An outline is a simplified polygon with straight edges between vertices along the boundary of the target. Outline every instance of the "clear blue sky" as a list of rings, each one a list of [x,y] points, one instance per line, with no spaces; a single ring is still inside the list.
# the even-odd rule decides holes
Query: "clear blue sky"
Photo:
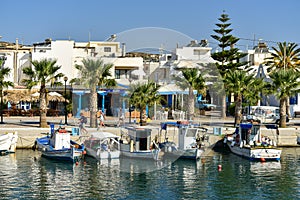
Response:
[[[212,29],[216,28],[215,24],[219,22],[218,19],[224,10],[230,17],[234,36],[247,39],[262,39],[266,41],[283,42],[283,41],[300,43],[300,22],[299,18],[300,0],[253,0],[249,1],[243,0],[84,0],[1,0],[0,5],[1,28],[0,33],[2,37],[2,41],[14,42],[17,37],[24,44],[30,44],[42,41],[47,38],[58,39],[72,39],[76,41],[88,41],[90,32],[90,40],[105,40],[112,34],[136,28],[149,27],[158,27],[175,30],[197,40],[208,39],[212,45],[215,41],[209,36],[215,34]],[[253,41],[240,40],[239,45],[252,45]],[[270,46],[275,46],[276,44],[269,43]]]

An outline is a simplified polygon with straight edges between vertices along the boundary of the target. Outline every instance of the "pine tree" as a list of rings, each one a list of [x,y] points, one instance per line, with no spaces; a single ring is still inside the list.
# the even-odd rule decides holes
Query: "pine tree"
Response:
[[[240,53],[238,48],[235,48],[236,43],[240,40],[236,37],[235,37],[229,33],[231,33],[233,29],[230,28],[231,24],[230,22],[229,24],[230,19],[226,13],[223,13],[219,19],[217,19],[221,22],[216,24],[217,28],[219,29],[214,29],[215,34],[217,35],[212,35],[210,36],[219,42],[218,46],[221,48],[221,51],[212,53],[211,57],[215,60],[219,62],[216,63],[217,68],[223,79],[223,80],[226,79],[226,73],[230,70],[245,70],[249,67],[246,66],[248,62],[240,62],[240,59],[246,56],[248,54],[244,53]],[[221,117],[225,119],[226,113],[226,98],[224,95],[222,98],[222,106]],[[226,89],[226,85],[224,85],[225,91]]]

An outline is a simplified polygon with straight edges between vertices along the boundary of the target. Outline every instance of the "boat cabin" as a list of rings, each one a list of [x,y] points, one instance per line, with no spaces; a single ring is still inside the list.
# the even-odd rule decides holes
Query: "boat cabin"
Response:
[[[93,132],[92,134],[91,132],[91,137],[87,140],[85,142],[85,146],[92,148],[95,147],[95,149],[100,148],[101,151],[112,151],[119,150],[119,141],[120,137],[113,134],[109,132]]]
[[[236,131],[236,142],[239,143],[243,141],[244,144],[249,145],[257,145],[257,143],[260,143],[262,139],[261,140],[260,125],[256,124],[246,123],[244,124],[240,124],[240,126]]]
[[[128,130],[128,135],[130,139],[131,152],[132,150],[133,152],[133,144],[134,146],[135,151],[143,151],[148,150],[150,149],[151,141],[151,129],[147,128],[140,128],[129,127],[125,128]]]
[[[66,149],[70,148],[70,135],[66,130],[62,129],[59,130],[51,134],[50,143],[51,146],[56,150],[62,149]]]
[[[186,147],[191,145],[192,144],[196,144],[196,138],[199,129],[195,128],[181,127],[183,128],[179,128],[179,132],[178,145],[179,149],[186,149]]]

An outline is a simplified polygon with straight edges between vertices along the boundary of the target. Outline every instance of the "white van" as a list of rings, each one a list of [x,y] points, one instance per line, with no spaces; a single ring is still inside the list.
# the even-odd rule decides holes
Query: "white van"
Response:
[[[245,109],[245,113],[247,113],[247,114],[243,119],[248,121],[251,120],[256,121],[260,123],[279,123],[280,117],[279,107],[273,106],[250,106],[250,111],[248,106]],[[289,118],[287,116],[286,122],[289,122]]]

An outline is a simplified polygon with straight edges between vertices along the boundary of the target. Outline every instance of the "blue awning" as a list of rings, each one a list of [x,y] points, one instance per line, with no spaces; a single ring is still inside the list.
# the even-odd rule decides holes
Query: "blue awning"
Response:
[[[240,124],[240,127],[243,129],[251,129],[252,128],[252,124],[250,123],[246,123],[244,124]]]

